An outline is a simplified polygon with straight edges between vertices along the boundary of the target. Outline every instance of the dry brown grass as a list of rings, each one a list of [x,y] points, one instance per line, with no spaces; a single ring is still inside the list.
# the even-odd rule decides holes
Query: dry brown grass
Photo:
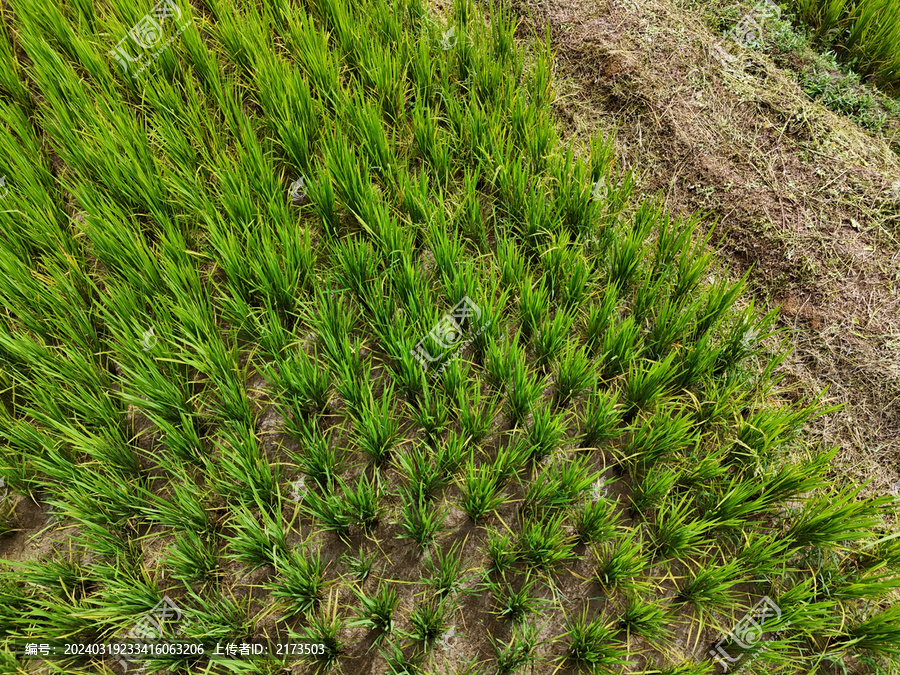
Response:
[[[558,117],[566,140],[580,146],[598,127],[614,133],[621,162],[641,175],[640,193],[661,196],[674,214],[705,211],[719,257],[738,276],[750,268],[752,292],[768,307],[780,307],[782,327],[789,330],[793,353],[783,366],[788,380],[809,400],[827,389],[825,400],[844,409],[816,420],[809,432],[825,446],[840,445],[834,476],[854,482],[872,481],[867,494],[887,494],[900,478],[900,326],[898,204],[888,191],[900,178],[900,162],[887,142],[808,98],[791,76],[764,55],[746,51],[744,64],[727,65],[714,56],[719,39],[695,10],[672,0],[553,0],[519,3],[523,37],[535,30],[542,36],[548,28],[557,57]]]

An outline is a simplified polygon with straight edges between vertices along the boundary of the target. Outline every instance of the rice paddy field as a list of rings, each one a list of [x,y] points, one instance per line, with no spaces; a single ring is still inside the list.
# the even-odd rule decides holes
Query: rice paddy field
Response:
[[[343,673],[354,675],[561,673],[900,673],[900,540],[897,498],[862,494],[863,484],[829,472],[836,450],[806,439],[803,426],[831,410],[824,402],[801,403],[778,369],[787,352],[773,312],[761,310],[710,251],[698,217],[674,218],[655,200],[635,199],[635,175],[620,168],[610,139],[598,133],[587,144],[562,143],[554,117],[554,54],[547,36],[527,34],[510,6],[455,0],[446,12],[417,0],[165,0],[159,3],[12,0],[3,4],[0,37],[0,455],[0,673]],[[96,652],[128,639],[204,648],[147,658]],[[212,646],[248,642],[301,645],[287,653],[212,655]]]

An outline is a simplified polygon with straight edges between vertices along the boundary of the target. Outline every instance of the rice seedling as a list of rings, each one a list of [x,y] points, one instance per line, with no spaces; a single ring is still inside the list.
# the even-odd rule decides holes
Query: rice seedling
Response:
[[[656,521],[650,530],[654,553],[657,558],[672,557],[682,561],[690,554],[696,556],[702,552],[706,534],[714,525],[713,521],[697,518],[694,512],[694,505],[689,494],[667,500],[656,510]]]
[[[545,369],[558,357],[567,341],[569,331],[574,322],[574,316],[562,311],[558,311],[552,320],[544,319],[533,338],[533,348],[537,364]]]
[[[426,549],[433,543],[437,534],[444,529],[444,522],[447,511],[437,508],[422,497],[410,495],[409,500],[404,500],[401,506],[400,523],[401,530],[397,537],[403,539],[410,539],[418,544],[421,548]]]
[[[608,592],[620,589],[639,589],[640,585],[638,580],[650,563],[647,553],[641,545],[641,542],[627,536],[618,536],[611,540],[607,540],[594,550],[595,564],[594,578],[601,587]]]
[[[513,537],[509,532],[502,534],[496,529],[489,529],[486,545],[486,553],[490,562],[492,571],[503,573],[512,569],[517,561],[521,558],[521,554],[517,551]]]
[[[416,651],[411,654],[404,654],[403,650],[397,643],[389,643],[388,647],[388,651],[380,650],[380,654],[385,661],[390,675],[419,675],[423,672],[421,666],[427,656],[426,652]]]
[[[171,548],[167,560],[167,564],[173,571],[173,577],[187,583],[196,582],[203,583],[216,580],[221,574],[219,566],[219,552],[214,542],[205,539],[193,531],[188,530],[177,536],[175,542]]]
[[[341,615],[337,614],[338,606],[336,595],[331,594],[327,605],[323,606],[309,618],[309,625],[302,629],[298,637],[325,646],[315,657],[319,668],[327,670],[334,666],[345,650],[345,644],[340,637],[345,623]]]
[[[344,461],[343,454],[337,445],[333,445],[328,437],[311,423],[303,423],[297,427],[296,439],[300,442],[301,448],[299,455],[291,455],[307,478],[313,481],[324,491],[330,490],[336,478],[344,470]]]
[[[464,568],[465,561],[462,552],[462,544],[454,544],[445,550],[435,549],[430,549],[424,561],[425,570],[430,574],[424,580],[427,586],[433,590],[439,598],[444,598],[458,591],[471,575],[465,573]]]
[[[523,623],[515,626],[508,642],[504,643],[489,636],[496,657],[496,672],[500,675],[506,675],[520,670],[536,662],[537,658],[535,651],[539,643],[538,636],[540,629],[535,623],[529,624]]]
[[[496,509],[506,502],[506,498],[502,492],[503,486],[498,479],[497,473],[492,466],[481,464],[476,464],[474,454],[470,454],[463,469],[463,473],[458,480],[461,495],[459,505],[474,523],[480,523]]]
[[[326,565],[318,549],[313,553],[308,550],[297,548],[276,556],[274,564],[277,574],[276,579],[269,585],[272,597],[284,599],[287,605],[288,616],[300,613],[304,615],[317,608],[323,598],[325,587],[325,571]]]
[[[563,414],[554,412],[549,404],[544,404],[539,407],[533,407],[532,423],[525,432],[524,439],[529,449],[529,458],[536,463],[551,454],[558,446],[565,431],[565,423]]]
[[[591,390],[594,384],[595,378],[593,367],[589,359],[585,348],[576,348],[572,346],[564,351],[559,361],[557,370],[555,374],[555,381],[554,404],[558,407],[564,407],[570,404],[574,399]]]
[[[370,575],[377,560],[377,553],[374,551],[368,554],[361,550],[357,556],[352,556],[348,553],[343,553],[340,559],[343,564],[346,565],[358,582],[364,582]]]
[[[493,611],[499,618],[512,624],[516,624],[523,621],[530,615],[539,613],[547,602],[534,594],[536,581],[527,574],[518,589],[511,583],[504,578],[497,582],[487,581],[486,585],[492,595],[494,602]]]
[[[255,569],[268,565],[275,565],[279,557],[287,554],[288,549],[285,533],[280,521],[276,522],[265,510],[260,512],[261,523],[246,506],[240,505],[233,509],[229,523],[232,532],[229,543],[230,557]]]
[[[510,383],[506,392],[507,398],[507,411],[514,425],[520,426],[534,409],[546,384],[546,377],[541,378],[536,374],[530,375],[523,359],[515,362],[511,375]],[[547,429],[545,424],[540,429]]]
[[[529,566],[539,569],[551,569],[571,557],[574,544],[573,538],[566,533],[564,525],[564,513],[556,516],[549,516],[542,521],[534,521],[526,519],[522,524],[519,540],[519,551],[522,558]]]
[[[451,615],[456,611],[456,604],[451,598],[439,599],[432,598],[418,604],[410,611],[409,620],[411,628],[406,636],[417,643],[423,644],[427,650],[431,648],[436,640],[449,628]]]
[[[600,443],[616,438],[621,432],[618,427],[623,415],[623,410],[618,405],[618,395],[615,390],[603,392],[596,390],[586,401],[582,420],[584,427],[579,444],[581,448],[598,447]]]
[[[679,476],[677,472],[669,467],[662,465],[653,465],[641,479],[634,478],[635,483],[630,500],[632,512],[645,521],[649,514],[653,512],[672,489],[678,480]]]
[[[601,374],[604,379],[610,379],[628,371],[634,362],[642,354],[643,346],[640,336],[640,329],[634,318],[629,316],[613,328],[606,329],[602,338],[602,369]]]
[[[639,635],[657,644],[671,639],[673,632],[670,627],[671,621],[670,612],[664,607],[632,593],[627,595],[624,610],[619,619],[619,626],[625,630],[628,638],[634,633]]]
[[[353,589],[361,608],[361,614],[359,618],[348,623],[349,626],[360,626],[380,633],[376,639],[378,641],[393,632],[395,623],[393,617],[399,603],[400,599],[396,590],[380,583],[377,589],[371,597],[360,590]]]
[[[601,542],[609,538],[615,531],[615,504],[606,498],[601,499],[588,501],[584,506],[574,508],[574,513],[572,519],[573,524],[579,542],[585,544]]]
[[[373,465],[380,468],[385,465],[389,458],[392,450],[400,436],[400,429],[398,420],[392,415],[391,408],[393,385],[389,384],[383,393],[380,402],[376,403],[370,395],[362,404],[354,419],[355,441],[361,452],[368,456]]]
[[[616,630],[613,626],[603,623],[600,618],[588,619],[587,610],[577,617],[567,616],[565,636],[568,640],[568,648],[563,660],[573,664],[580,669],[593,673],[606,669],[628,665],[624,652],[615,639]]]
[[[437,449],[435,460],[438,468],[449,476],[454,476],[459,472],[463,465],[470,448],[470,443],[474,442],[471,436],[462,435],[458,434],[454,431],[450,431],[445,436],[443,441]]]

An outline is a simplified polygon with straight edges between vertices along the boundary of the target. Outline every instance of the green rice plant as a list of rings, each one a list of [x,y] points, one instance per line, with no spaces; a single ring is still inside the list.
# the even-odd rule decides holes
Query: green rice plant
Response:
[[[474,387],[468,391],[464,399],[457,408],[457,414],[461,437],[467,438],[472,445],[479,445],[491,432],[500,404],[498,395],[484,395],[479,387]]]
[[[574,502],[591,488],[594,478],[591,472],[590,457],[582,456],[568,461],[559,461],[546,464],[538,471],[536,466],[533,478],[528,486],[523,486],[522,512],[531,516],[538,516],[552,509],[564,509]]]
[[[626,631],[629,641],[632,633],[637,634],[657,645],[672,639],[673,632],[670,626],[672,620],[668,608],[653,602],[648,602],[645,598],[630,592],[626,597],[624,610],[619,619],[619,626]]]
[[[744,543],[738,555],[735,559],[745,575],[760,578],[768,578],[773,579],[782,578],[786,572],[787,561],[790,542],[770,533],[760,534],[748,534],[744,534]]]
[[[543,390],[546,386],[546,377],[540,377],[536,374],[530,375],[528,369],[523,360],[515,361],[510,382],[506,392],[507,400],[507,411],[514,425],[518,426],[522,424],[527,416],[534,411],[537,402],[541,397]],[[555,429],[551,427],[556,424],[555,419],[540,423],[539,431],[547,431],[552,434]]]
[[[489,529],[486,544],[486,553],[490,562],[490,569],[497,572],[504,573],[512,569],[516,563],[522,558],[521,553],[518,551],[511,533],[508,532],[501,535],[499,531],[495,529]]]
[[[664,361],[652,362],[646,366],[631,366],[623,391],[623,397],[625,405],[624,416],[625,421],[630,422],[639,410],[647,410],[670,389],[672,380],[677,374],[673,366],[676,352],[672,352]]]
[[[287,616],[301,614],[306,615],[318,607],[323,598],[326,587],[325,577],[326,565],[322,558],[320,548],[313,553],[306,546],[276,555],[274,566],[278,576],[268,584],[272,597],[284,599],[287,605]]]
[[[393,632],[394,626],[394,614],[400,602],[399,595],[395,589],[382,583],[371,596],[367,595],[361,590],[354,589],[354,593],[361,606],[361,613],[360,617],[349,622],[349,626],[358,626],[380,633],[375,641],[379,641],[387,635]]]
[[[873,538],[880,521],[880,515],[892,502],[892,497],[884,497],[867,500],[857,500],[862,485],[840,494],[823,494],[810,499],[805,505],[799,516],[794,519],[785,533],[785,537],[791,542],[792,549],[808,546],[822,546],[839,550],[847,547],[847,543],[852,541]]]
[[[433,543],[438,532],[444,529],[444,521],[447,511],[437,508],[422,497],[414,497],[403,502],[401,506],[400,523],[401,530],[397,537],[403,539],[411,539],[425,549]]]
[[[398,644],[391,642],[388,646],[389,651],[379,650],[386,663],[389,675],[419,675],[423,672],[421,666],[427,656],[426,652],[415,651],[411,654],[404,654],[402,649]]]
[[[295,438],[299,441],[300,447],[299,453],[290,452],[290,456],[300,467],[305,476],[313,481],[324,491],[330,490],[336,478],[344,470],[344,456],[337,444],[332,444],[328,436],[316,428],[315,424],[311,422],[305,422],[297,426]]]
[[[231,550],[230,557],[255,569],[268,565],[275,565],[279,557],[287,555],[288,549],[285,533],[280,522],[276,522],[264,509],[260,511],[261,523],[245,505],[236,505],[232,510],[228,523],[231,530],[229,545]]]
[[[512,624],[516,624],[525,620],[529,615],[538,613],[546,606],[546,601],[536,596],[534,592],[536,582],[527,572],[518,590],[504,577],[498,582],[487,581],[487,586],[493,596],[493,613],[501,619]]]
[[[474,454],[470,454],[464,466],[463,472],[458,481],[460,496],[459,506],[469,517],[473,523],[480,523],[490,514],[505,503],[507,499],[502,492],[503,486],[498,479],[497,473],[492,466],[481,464],[476,464]]]
[[[411,627],[406,636],[415,642],[423,644],[426,648],[430,648],[434,643],[450,626],[449,620],[451,615],[455,612],[456,606],[453,600],[449,598],[440,600],[432,598],[416,605],[410,612],[408,617]]]
[[[654,554],[658,559],[671,557],[683,562],[687,557],[700,555],[704,549],[705,536],[715,523],[709,520],[697,518],[692,497],[689,493],[665,501],[656,511],[656,523],[649,529]]]
[[[632,287],[639,272],[644,255],[644,243],[655,220],[655,216],[650,205],[645,202],[634,216],[635,221],[632,228],[624,237],[614,239],[609,257],[607,284],[617,286],[621,297]]]
[[[408,405],[410,419],[415,425],[421,428],[429,445],[433,447],[437,444],[438,439],[448,427],[450,410],[444,397],[440,395],[440,390],[434,393],[429,387],[424,387],[421,395],[416,401],[415,405]]]
[[[536,462],[551,454],[559,445],[565,431],[565,419],[562,413],[555,413],[549,404],[533,407],[532,421],[525,433],[525,440],[529,448],[529,458]]]
[[[623,462],[641,467],[652,467],[658,463],[675,459],[692,448],[696,449],[699,444],[699,434],[690,416],[680,415],[676,408],[662,405],[659,410],[644,424],[636,428],[632,433],[627,443],[617,453]]]
[[[602,391],[598,388],[588,398],[585,404],[582,420],[584,427],[579,443],[579,448],[591,448],[598,447],[600,443],[613,439],[620,435],[618,427],[623,415],[623,410],[618,405],[618,394],[616,390],[610,390]]]
[[[191,530],[187,530],[178,534],[166,558],[166,563],[173,571],[173,577],[187,583],[195,582],[204,583],[216,580],[222,573],[219,566],[219,551],[214,541],[203,537]]]
[[[589,619],[586,608],[579,617],[573,619],[570,614],[565,617],[565,636],[568,640],[568,648],[562,659],[573,664],[581,671],[596,673],[619,666],[629,665],[624,652],[615,639],[616,630],[612,625],[604,624],[600,618]]]
[[[392,413],[393,385],[388,382],[381,397],[380,402],[376,403],[371,395],[363,403],[354,420],[355,436],[354,440],[361,451],[369,458],[373,465],[379,468],[385,465],[389,458],[394,447],[400,436],[399,422]]]
[[[503,236],[497,239],[495,252],[499,273],[500,284],[507,289],[518,288],[521,279],[525,278],[526,272],[526,261],[514,239]]]
[[[705,565],[699,569],[687,580],[679,586],[674,597],[673,602],[677,604],[688,603],[710,616],[715,612],[725,609],[733,604],[731,589],[743,580],[741,561],[734,559],[719,565]]]
[[[609,499],[602,498],[595,500],[590,500],[582,506],[577,506],[573,508],[572,522],[579,542],[585,544],[602,542],[610,538],[616,530],[616,511],[615,504]]]
[[[601,587],[609,593],[619,589],[628,589],[637,590],[641,587],[638,580],[642,575],[643,571],[650,566],[649,556],[640,543],[632,533],[617,536],[611,540],[606,540],[597,548],[593,550],[595,562],[594,578]]]
[[[571,346],[564,350],[558,364],[555,378],[554,405],[558,407],[565,407],[578,397],[593,389],[595,382],[594,367],[589,358],[586,348]]]
[[[213,533],[214,526],[203,500],[203,496],[191,479],[182,474],[179,482],[171,482],[171,493],[169,499],[164,499],[150,492],[138,491],[142,502],[139,507],[146,518],[152,522],[167,526],[195,532],[202,535]]]
[[[377,480],[374,482],[364,475],[359,478],[355,489],[342,485],[343,497],[351,524],[359,528],[364,534],[371,534],[378,525],[384,509],[380,506],[380,487]]]
[[[524,352],[515,340],[510,344],[507,340],[496,340],[488,342],[485,358],[485,378],[490,385],[497,390],[501,390],[513,382],[513,375],[518,363],[524,360]]]
[[[520,294],[518,311],[519,313],[520,329],[526,340],[531,338],[542,324],[543,317],[549,315],[550,303],[550,292],[544,283],[543,278],[538,282],[533,281],[530,275],[521,278],[519,290]]]
[[[639,358],[644,348],[640,336],[640,328],[635,321],[634,317],[628,316],[613,328],[608,328],[604,333],[602,339],[602,359],[601,374],[604,379],[611,379],[630,370],[634,361]]]
[[[856,650],[861,650],[880,655],[900,655],[900,606],[894,605],[876,613],[866,616],[848,629],[839,639],[843,648],[852,646]]]
[[[542,321],[533,339],[533,348],[537,364],[543,368],[547,368],[558,356],[563,350],[571,327],[574,322],[574,315],[559,310],[552,320],[546,319]]]
[[[318,666],[326,671],[336,664],[341,655],[345,652],[345,644],[340,638],[344,625],[344,619],[337,612],[338,606],[336,593],[330,597],[328,604],[322,607],[309,618],[309,624],[302,629],[299,637],[307,641],[324,645],[324,650],[315,656]]]
[[[430,575],[424,579],[427,586],[431,588],[439,598],[444,598],[458,590],[471,576],[464,573],[464,558],[462,554],[462,545],[457,542],[442,552],[439,548],[430,550],[426,556],[425,563],[426,570]]]
[[[548,570],[571,558],[575,540],[565,532],[565,514],[559,514],[555,516],[548,516],[540,521],[527,519],[522,524],[519,538],[518,547],[521,557],[529,566],[540,569]]]
[[[360,550],[357,556],[352,556],[346,552],[341,555],[340,561],[346,565],[358,582],[364,582],[370,575],[378,556],[376,552],[367,555],[365,551]]]
[[[498,449],[492,468],[498,485],[504,485],[511,479],[517,476],[526,470],[530,453],[530,449],[527,443],[521,437],[517,440],[512,440]]]
[[[414,446],[406,452],[396,457],[396,463],[399,473],[407,479],[407,483],[401,489],[404,495],[411,500],[422,499],[428,501],[432,500],[439,495],[441,489],[449,482],[450,478],[428,450],[427,446]]]
[[[630,498],[631,510],[639,519],[646,520],[669,493],[678,481],[679,473],[670,467],[663,465],[652,465],[642,477],[632,476],[634,486]]]
[[[311,491],[306,494],[300,507],[310,515],[316,518],[323,530],[334,533],[343,540],[349,540],[350,532],[354,519],[346,500],[346,485],[341,481],[341,491],[327,492],[324,496]]]
[[[302,348],[277,357],[274,365],[263,365],[261,369],[264,376],[275,387],[281,390],[291,403],[291,410],[306,417],[311,417],[322,413],[328,408],[331,386],[331,377],[327,370],[319,367],[317,353],[311,358]]]
[[[437,449],[435,460],[439,469],[449,476],[453,476],[457,474],[463,466],[466,457],[469,452],[471,437],[459,434],[455,431],[450,431],[445,436],[442,442]]]
[[[524,623],[514,625],[509,641],[505,643],[488,635],[495,653],[496,665],[496,672],[500,675],[507,675],[518,671],[536,662],[537,658],[535,651],[539,644],[538,635],[541,629],[535,623],[529,624]]]

